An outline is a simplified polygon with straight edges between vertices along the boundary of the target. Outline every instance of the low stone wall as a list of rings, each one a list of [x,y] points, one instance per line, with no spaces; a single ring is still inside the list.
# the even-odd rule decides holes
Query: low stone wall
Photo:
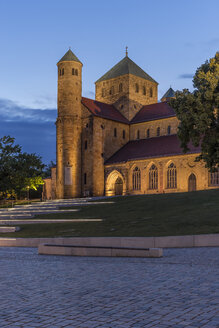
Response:
[[[0,238],[0,247],[14,247],[37,247],[41,244],[53,244],[66,245],[73,244],[71,245],[92,246],[98,246],[121,247],[129,247],[152,248],[173,248],[196,247],[206,247],[210,246],[215,247],[219,246],[219,234],[205,234],[201,235],[172,236],[158,237],[68,237],[64,238],[60,237],[50,238]]]
[[[163,250],[160,248],[152,248],[120,247],[85,246],[65,245],[58,245],[40,244],[38,248],[38,254],[47,255],[52,255],[75,256],[85,256],[118,257],[146,257],[155,258],[163,256]]]

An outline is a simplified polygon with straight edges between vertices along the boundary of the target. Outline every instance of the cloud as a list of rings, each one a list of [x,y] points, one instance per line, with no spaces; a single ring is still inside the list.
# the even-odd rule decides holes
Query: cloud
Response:
[[[178,76],[180,77],[177,78],[182,79],[192,79],[194,75],[194,74],[185,73]]]
[[[35,153],[41,156],[43,160],[46,164],[52,160],[55,161],[56,140],[56,136],[55,123],[57,112],[55,109],[34,109],[21,106],[10,100],[6,99],[0,99],[0,138],[6,135],[11,135],[9,136],[15,137],[15,142],[23,147],[23,151],[31,153]]]

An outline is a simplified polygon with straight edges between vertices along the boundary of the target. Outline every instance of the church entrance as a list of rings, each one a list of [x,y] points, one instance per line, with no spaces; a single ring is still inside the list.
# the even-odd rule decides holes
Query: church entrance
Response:
[[[196,191],[196,177],[193,173],[189,176],[188,183],[188,191]]]
[[[119,176],[115,182],[115,195],[122,195],[123,193],[123,182],[121,178]]]

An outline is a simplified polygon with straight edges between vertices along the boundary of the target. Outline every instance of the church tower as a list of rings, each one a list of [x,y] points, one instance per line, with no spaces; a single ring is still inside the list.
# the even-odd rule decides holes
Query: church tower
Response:
[[[69,49],[57,64],[58,70],[58,115],[56,123],[57,137],[57,170],[56,195],[58,199],[66,198],[81,197],[81,108],[82,86],[82,64],[70,49]]]

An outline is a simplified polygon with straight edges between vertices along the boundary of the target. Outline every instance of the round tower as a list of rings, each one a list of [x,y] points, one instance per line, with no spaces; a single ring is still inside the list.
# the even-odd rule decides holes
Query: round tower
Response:
[[[58,70],[58,115],[56,123],[57,135],[57,166],[56,189],[56,194],[57,198],[72,198],[81,196],[81,107],[82,85],[82,64],[70,49],[69,49],[57,64]]]

